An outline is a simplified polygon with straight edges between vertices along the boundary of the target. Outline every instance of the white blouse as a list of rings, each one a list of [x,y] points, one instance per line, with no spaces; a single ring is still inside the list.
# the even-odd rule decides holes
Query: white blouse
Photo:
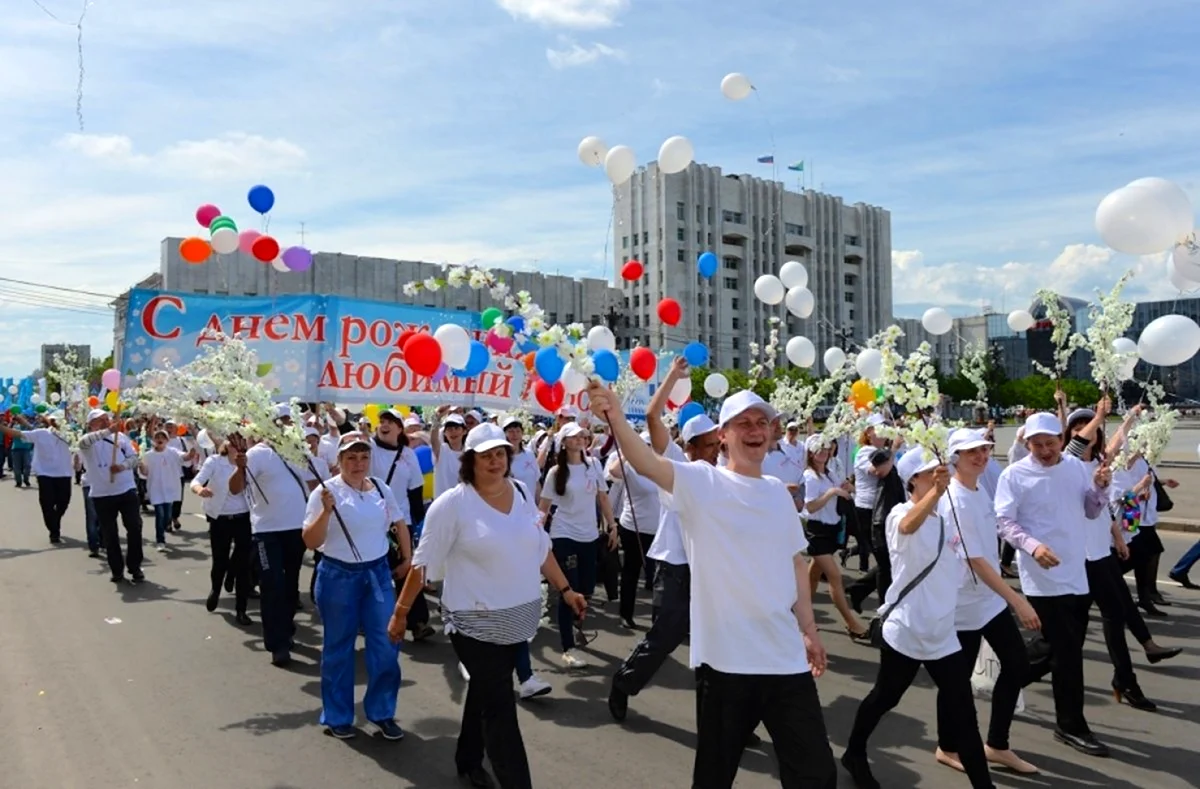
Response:
[[[336,513],[330,513],[325,544],[322,549],[324,555],[348,563],[370,562],[387,555],[389,547],[388,534],[393,524],[404,519],[390,489],[380,480],[365,479],[363,491],[353,488],[338,475],[324,484],[333,495]],[[305,524],[314,523],[322,512],[322,487],[318,486],[309,496],[305,518]],[[348,532],[359,552],[359,556],[355,557],[345,533]]]

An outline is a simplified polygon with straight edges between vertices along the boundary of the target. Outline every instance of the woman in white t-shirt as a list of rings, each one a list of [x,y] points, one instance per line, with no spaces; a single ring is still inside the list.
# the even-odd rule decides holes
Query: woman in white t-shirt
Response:
[[[874,428],[885,423],[884,416],[874,413],[868,420],[867,427],[860,436],[858,449],[853,462],[855,512],[850,519],[849,530],[856,540],[854,552],[859,558],[859,571],[867,572],[873,546],[871,528],[875,503],[881,480],[889,474],[893,466],[892,459],[883,460],[884,455],[876,456],[888,448],[888,441],[877,434]]]
[[[236,442],[226,440],[217,454],[207,457],[191,484],[191,490],[202,499],[202,507],[208,523],[212,563],[210,574],[211,590],[206,602],[206,609],[211,612],[217,608],[222,587],[232,584],[235,595],[236,621],[243,626],[253,624],[246,611],[251,586],[251,528],[248,501],[245,494],[246,482],[245,459]]]
[[[449,414],[450,405],[443,405],[438,408],[431,423],[431,448],[435,459],[434,470],[434,499],[458,484],[460,458],[466,433],[464,417],[459,414]]]
[[[621,457],[614,452],[608,463],[607,474],[622,485],[622,494],[620,498],[619,537],[622,553],[619,596],[619,615],[623,627],[630,630],[637,629],[633,619],[640,577],[644,574],[648,588],[653,588],[654,561],[646,556],[657,532],[660,510],[659,487],[621,462]],[[649,444],[650,434],[646,431],[640,435]]]
[[[593,593],[596,579],[597,551],[597,506],[605,523],[610,549],[616,549],[617,529],[604,482],[604,473],[600,463],[583,452],[590,442],[590,433],[575,423],[568,423],[561,428],[556,437],[558,444],[555,464],[547,475],[540,501],[540,510],[547,515],[550,522],[549,532],[557,561],[572,587],[587,597]],[[569,668],[586,667],[586,661],[575,653],[575,613],[571,606],[560,598],[558,617],[564,664]]]
[[[343,740],[356,736],[354,694],[355,641],[360,631],[364,634],[368,683],[363,705],[367,717],[387,740],[401,740],[405,735],[394,720],[401,677],[398,646],[389,638],[388,626],[396,598],[388,564],[389,532],[396,536],[403,572],[411,565],[412,554],[407,527],[392,492],[383,481],[370,477],[372,445],[365,434],[354,433],[343,436],[339,444],[339,475],[318,487],[309,496],[303,529],[305,547],[322,550],[323,557],[317,571],[315,594],[323,625],[321,668],[322,723],[333,736]]]
[[[974,789],[993,787],[978,727],[970,682],[972,665],[967,663],[955,632],[955,615],[958,593],[965,568],[956,553],[960,541],[953,524],[937,516],[938,503],[950,483],[949,471],[934,460],[926,460],[924,450],[915,447],[902,457],[896,467],[911,499],[891,509],[885,527],[894,578],[879,613],[883,617],[880,665],[874,686],[859,706],[842,763],[860,788],[881,786],[871,773],[867,757],[867,741],[884,715],[898,704],[923,664],[938,688],[939,709],[946,709],[953,719],[948,722],[958,734],[959,757]]]
[[[509,416],[504,419],[501,425],[513,451],[511,473],[513,478],[524,484],[525,488],[533,494],[535,500],[540,499],[540,478],[541,474],[536,455],[526,444],[524,433],[524,426],[520,418],[516,416]]]
[[[155,547],[158,552],[166,551],[165,535],[175,521],[174,508],[181,499],[180,483],[183,463],[194,455],[169,445],[171,438],[166,429],[153,430],[152,449],[141,456],[139,470],[147,478],[148,499],[155,512]]]
[[[538,523],[538,514],[531,492],[511,479],[511,446],[499,426],[483,422],[467,436],[460,469],[461,482],[431,504],[413,564],[389,624],[389,633],[396,641],[403,637],[408,608],[426,581],[443,579],[442,605],[450,639],[469,681],[455,757],[457,772],[473,786],[533,787],[529,766],[520,732],[512,689],[512,675],[528,642],[537,632],[542,606],[541,576],[546,578],[570,608],[581,617],[587,606],[584,597],[570,587],[551,552],[550,539]],[[496,777],[495,783],[483,767],[485,751]]]

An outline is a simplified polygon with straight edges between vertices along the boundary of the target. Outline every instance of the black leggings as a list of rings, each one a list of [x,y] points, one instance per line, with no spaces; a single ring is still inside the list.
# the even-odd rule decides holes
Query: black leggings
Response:
[[[654,539],[655,534],[647,534],[621,527],[619,533],[623,556],[620,580],[620,592],[619,613],[622,619],[633,619],[640,578],[644,568],[647,579],[653,579],[654,561],[644,557]]]
[[[992,695],[990,723],[986,743],[995,750],[1008,750],[1010,729],[1021,689],[1026,683],[1029,673],[1029,660],[1025,644],[1015,620],[1006,608],[979,630],[971,631],[957,631],[969,682],[983,639],[991,646],[1001,667]],[[953,711],[946,708],[948,697],[939,691],[937,700],[939,748],[948,753],[958,753],[958,731],[954,725]]]
[[[249,512],[237,515],[227,515],[208,519],[212,558],[211,577],[211,590],[219,593],[227,575],[232,575],[234,582],[236,610],[245,613],[251,584],[250,572],[252,557],[251,542],[252,538]]]
[[[1119,561],[1114,554],[1102,559],[1085,562],[1091,600],[1100,610],[1106,647],[1114,669],[1112,684],[1122,690],[1128,690],[1138,686],[1125,636],[1126,626],[1141,645],[1151,640],[1151,635],[1145,622],[1133,601],[1132,596],[1122,574]]]
[[[874,686],[858,707],[846,752],[865,756],[868,739],[884,715],[895,708],[915,678],[922,663],[938,688],[938,708],[946,710],[948,729],[958,733],[958,755],[974,789],[989,789],[993,787],[979,732],[970,682],[973,664],[967,662],[963,651],[958,651],[937,660],[918,660],[901,654],[884,641],[881,650],[879,670]]]

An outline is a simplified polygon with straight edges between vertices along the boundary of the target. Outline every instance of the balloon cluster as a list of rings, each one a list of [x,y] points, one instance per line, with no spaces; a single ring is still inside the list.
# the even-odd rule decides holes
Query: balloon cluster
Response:
[[[602,139],[596,136],[588,136],[578,144],[577,155],[583,164],[590,167],[603,167],[608,178],[613,186],[620,186],[631,178],[637,167],[637,158],[632,148],[624,145],[617,145],[610,149]],[[690,140],[682,136],[672,136],[662,143],[658,157],[658,170],[664,174],[675,174],[684,171],[694,160],[694,148]]]
[[[239,251],[250,256],[282,273],[304,271],[312,267],[313,254],[303,246],[294,246],[282,249],[278,241],[268,234],[252,229],[239,230],[235,221],[213,204],[203,204],[194,212],[197,223],[208,231],[209,239],[198,236],[189,237],[181,241],[179,249],[181,257],[190,264],[203,264],[212,254],[225,255]],[[247,193],[247,202],[253,210],[264,216],[275,206],[275,194],[266,185],[255,185]]]

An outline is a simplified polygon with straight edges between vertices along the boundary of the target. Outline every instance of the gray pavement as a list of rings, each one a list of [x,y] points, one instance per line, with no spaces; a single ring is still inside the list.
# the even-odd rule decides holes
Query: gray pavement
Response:
[[[404,648],[399,718],[409,737],[398,745],[363,736],[345,743],[322,735],[318,725],[320,628],[310,607],[298,616],[300,644],[292,670],[272,669],[261,647],[258,624],[245,630],[234,625],[229,596],[212,615],[202,605],[208,588],[208,541],[195,498],[185,503],[185,531],[171,535],[169,554],[149,553],[145,586],[113,588],[105,565],[85,555],[81,493],[76,487],[62,547],[50,547],[40,520],[36,490],[17,490],[5,479],[0,493],[0,694],[8,735],[0,740],[0,787],[316,789],[333,786],[455,787],[453,752],[465,687],[444,636]],[[534,645],[535,669],[554,684],[554,694],[521,707],[520,720],[537,786],[688,787],[695,739],[691,679],[682,648],[643,694],[633,700],[627,724],[614,725],[606,710],[607,678],[635,641],[618,630],[613,610],[591,618],[600,635],[589,650],[595,667],[569,675],[556,663],[555,633],[543,630]],[[1053,713],[1049,684],[1039,683],[1026,691],[1028,710],[1014,725],[1012,746],[1044,770],[1042,775],[1024,779],[993,772],[997,785],[1013,787],[1195,787],[1200,771],[1195,749],[1200,741],[1200,595],[1164,582],[1163,591],[1175,602],[1168,619],[1150,621],[1160,643],[1186,646],[1185,656],[1153,668],[1135,651],[1135,667],[1145,692],[1161,705],[1155,715],[1116,705],[1108,691],[1111,674],[1095,619],[1087,646],[1088,716],[1098,736],[1114,749],[1111,760],[1088,759],[1051,740]],[[876,774],[886,787],[966,787],[966,778],[934,764],[934,694],[924,674],[871,741]],[[818,684],[835,753],[841,754],[855,710],[876,674],[876,658],[871,649],[851,644],[842,632],[824,593],[818,594],[818,614],[832,669]],[[769,744],[745,753],[739,788],[777,787]],[[1192,535],[1165,534],[1164,571],[1194,540]]]

